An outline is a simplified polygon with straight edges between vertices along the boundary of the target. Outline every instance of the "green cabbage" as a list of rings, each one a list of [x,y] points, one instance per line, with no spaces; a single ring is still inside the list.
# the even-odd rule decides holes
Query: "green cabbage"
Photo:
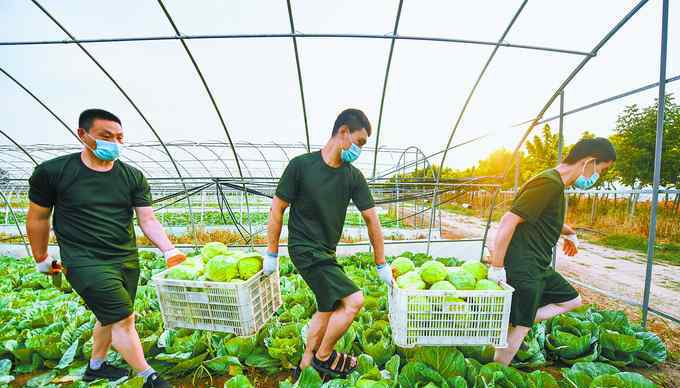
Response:
[[[209,242],[201,249],[201,253],[204,258],[209,260],[216,256],[221,255],[226,255],[228,252],[228,247],[224,244],[220,242]]]
[[[412,260],[406,257],[397,257],[392,263],[392,268],[396,270],[395,276],[398,277],[407,273],[413,270],[415,266]]]
[[[362,348],[367,355],[371,356],[377,365],[382,366],[395,354],[396,348],[391,338],[389,323],[385,321],[380,320],[373,323],[373,325],[364,329],[361,334],[360,339],[360,343]]]
[[[430,290],[456,290],[456,287],[454,286],[449,282],[445,280],[444,280],[434,283],[430,288]]]
[[[463,263],[461,267],[464,270],[475,276],[476,280],[481,280],[486,278],[488,274],[488,269],[483,263],[475,261],[468,261]]]
[[[440,262],[433,260],[424,263],[421,267],[421,271],[420,275],[422,280],[428,284],[433,284],[440,281],[445,279],[448,273],[445,265]]]
[[[426,283],[422,280],[420,275],[416,271],[412,271],[400,276],[397,280],[397,286],[402,289],[415,290],[421,290],[426,288]]]
[[[475,287],[476,290],[502,290],[502,286],[501,288],[496,282],[486,279],[482,279],[477,282],[477,283]]]
[[[206,278],[212,281],[229,281],[235,278],[239,275],[238,268],[238,258],[231,256],[226,256],[220,255],[212,258],[206,265]]]
[[[599,330],[595,324],[587,320],[578,318],[577,314],[569,313],[556,316],[548,322],[550,328],[545,338],[546,342],[545,344],[549,355],[560,360],[565,363],[570,364],[595,361],[599,355],[599,347],[597,343],[597,339]]]
[[[448,268],[448,274],[447,279],[459,290],[474,290],[476,283],[476,277],[469,272],[457,267],[454,268]]]
[[[198,276],[199,276],[197,271],[193,266],[181,264],[169,269],[166,275],[166,279],[183,280],[197,280]]]
[[[204,273],[204,268],[205,266],[201,257],[199,256],[190,256],[182,263],[179,265],[191,267],[199,276]]]
[[[259,272],[262,268],[262,264],[263,260],[261,255],[255,252],[251,252],[239,256],[238,267],[238,271],[241,279],[245,280],[249,279]]]

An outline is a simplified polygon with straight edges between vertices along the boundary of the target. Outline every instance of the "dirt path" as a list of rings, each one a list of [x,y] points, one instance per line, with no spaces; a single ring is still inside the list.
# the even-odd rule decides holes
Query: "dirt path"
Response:
[[[642,302],[645,273],[645,257],[637,252],[613,249],[585,242],[581,242],[579,253],[574,257],[568,257],[562,254],[560,241],[558,250],[557,267],[559,272],[581,283],[595,287],[630,301]],[[656,309],[676,317],[680,316],[680,267],[655,262],[653,272],[650,305]],[[441,218],[442,226],[442,234],[444,238],[478,238],[484,235],[485,222],[476,217],[468,216],[452,213],[442,212]],[[496,224],[492,223],[489,233],[489,241],[494,240]]]

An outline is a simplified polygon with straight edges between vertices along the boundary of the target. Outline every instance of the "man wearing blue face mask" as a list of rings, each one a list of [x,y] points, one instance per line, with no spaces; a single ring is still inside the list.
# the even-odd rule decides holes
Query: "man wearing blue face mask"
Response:
[[[495,361],[508,365],[516,354],[533,323],[545,320],[579,307],[582,303],[578,292],[558,273],[551,268],[552,252],[560,236],[564,236],[564,251],[569,257],[577,254],[578,242],[575,231],[565,223],[565,187],[573,186],[584,191],[595,185],[599,177],[616,159],[616,152],[610,141],[604,138],[582,139],[575,144],[563,162],[555,168],[544,171],[526,182],[515,197],[510,211],[503,216],[498,228],[490,261],[489,279],[507,281],[514,289],[510,318],[511,328],[508,334],[508,348],[496,348]]]
[[[335,250],[341,235],[350,199],[361,213],[367,226],[378,274],[391,288],[393,279],[390,267],[385,261],[383,236],[371,193],[363,174],[351,164],[358,158],[371,133],[371,126],[364,113],[356,109],[347,109],[337,117],[332,132],[332,136],[321,150],[301,155],[292,159],[286,168],[278,184],[272,204],[268,226],[268,246],[264,263],[264,273],[269,274],[278,270],[277,258],[279,241],[285,209],[290,206],[288,247],[290,256],[296,268],[315,295],[318,309],[309,324],[305,351],[298,371],[310,365],[324,374],[344,376],[356,369],[357,361],[352,355],[334,352],[335,344],[344,334],[363,305],[363,296],[360,290],[347,276],[336,260]]]
[[[65,274],[72,287],[81,297],[97,319],[93,329],[92,355],[83,377],[86,382],[99,379],[117,380],[129,374],[128,370],[106,364],[108,350],[112,345],[133,369],[144,378],[144,388],[170,387],[146,362],[140,340],[136,331],[133,308],[140,271],[135,232],[132,221],[135,212],[142,232],[164,253],[168,267],[178,264],[186,258],[170,241],[153,213],[149,185],[139,170],[119,160],[123,137],[121,122],[113,113],[98,109],[88,109],[79,116],[78,135],[84,146],[82,151],[49,160],[37,166],[29,181],[29,208],[27,216],[27,232],[38,271],[49,274],[61,270],[61,260],[49,256],[48,249],[51,214]]]

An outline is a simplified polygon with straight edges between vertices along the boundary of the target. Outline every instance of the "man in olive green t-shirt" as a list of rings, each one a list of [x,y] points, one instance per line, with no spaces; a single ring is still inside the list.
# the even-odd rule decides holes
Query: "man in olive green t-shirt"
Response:
[[[336,260],[335,249],[340,239],[350,199],[361,213],[366,224],[380,278],[391,287],[393,279],[389,265],[385,262],[383,237],[370,190],[361,172],[350,163],[357,159],[371,132],[371,125],[362,111],[348,108],[338,116],[333,128],[331,137],[322,150],[301,155],[291,160],[279,181],[272,204],[268,226],[268,246],[264,264],[264,271],[267,275],[277,270],[278,247],[284,211],[290,205],[288,249],[294,265],[316,297],[317,311],[310,322],[307,334],[306,348],[298,371],[310,365],[322,373],[333,375],[346,375],[356,368],[356,358],[348,354],[337,353],[333,350],[337,341],[342,337],[363,305],[363,295],[359,289],[346,275]]]
[[[582,139],[576,143],[563,162],[555,168],[544,171],[526,182],[514,199],[511,209],[502,218],[496,234],[494,246],[490,259],[489,280],[507,281],[515,290],[512,300],[510,319],[511,327],[508,334],[508,348],[496,348],[495,361],[508,365],[514,357],[534,322],[546,320],[581,306],[581,300],[577,291],[558,273],[551,266],[553,250],[560,236],[564,235],[564,251],[569,257],[577,254],[578,242],[575,231],[564,223],[565,215],[565,187],[573,186],[586,191],[595,184],[598,178],[616,160],[616,153],[611,143],[606,138]]]
[[[120,120],[110,112],[98,109],[89,109],[80,114],[78,134],[85,148],[80,152],[66,155],[49,160],[36,167],[29,181],[29,208],[27,216],[27,232],[38,271],[49,274],[62,270],[71,285],[95,316],[97,321],[93,330],[92,356],[83,376],[84,381],[103,379],[116,380],[128,375],[127,369],[118,368],[106,363],[107,352],[112,345],[135,371],[144,378],[144,388],[170,387],[146,362],[140,340],[136,331],[133,309],[139,274],[139,262],[132,214],[136,212],[142,232],[164,253],[169,267],[178,264],[186,258],[170,241],[154,215],[148,183],[140,171],[118,159],[123,141],[123,131]],[[53,258],[47,253],[52,212],[53,227],[60,250],[60,259]]]

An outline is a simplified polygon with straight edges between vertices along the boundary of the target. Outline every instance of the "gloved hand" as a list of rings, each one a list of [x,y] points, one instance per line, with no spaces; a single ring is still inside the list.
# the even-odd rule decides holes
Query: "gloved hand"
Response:
[[[36,262],[36,267],[39,272],[46,274],[50,274],[57,273],[62,271],[61,260],[57,258],[56,259],[48,255],[43,259]]]
[[[572,234],[566,235],[563,236],[564,240],[563,251],[568,256],[573,256],[578,253],[579,243],[576,233]]]
[[[394,280],[392,272],[390,265],[386,262],[385,263],[377,265],[377,271],[380,279],[384,282],[391,288],[393,285]]]
[[[265,276],[268,276],[277,271],[278,271],[278,253],[272,253],[267,251],[264,258],[263,265],[263,271]]]
[[[503,267],[490,266],[488,272],[487,279],[493,281],[507,283],[507,278],[505,268]]]
[[[186,255],[178,249],[174,248],[164,252],[163,253],[166,260],[166,264],[167,268],[171,268],[175,266],[180,264],[186,260]]]

